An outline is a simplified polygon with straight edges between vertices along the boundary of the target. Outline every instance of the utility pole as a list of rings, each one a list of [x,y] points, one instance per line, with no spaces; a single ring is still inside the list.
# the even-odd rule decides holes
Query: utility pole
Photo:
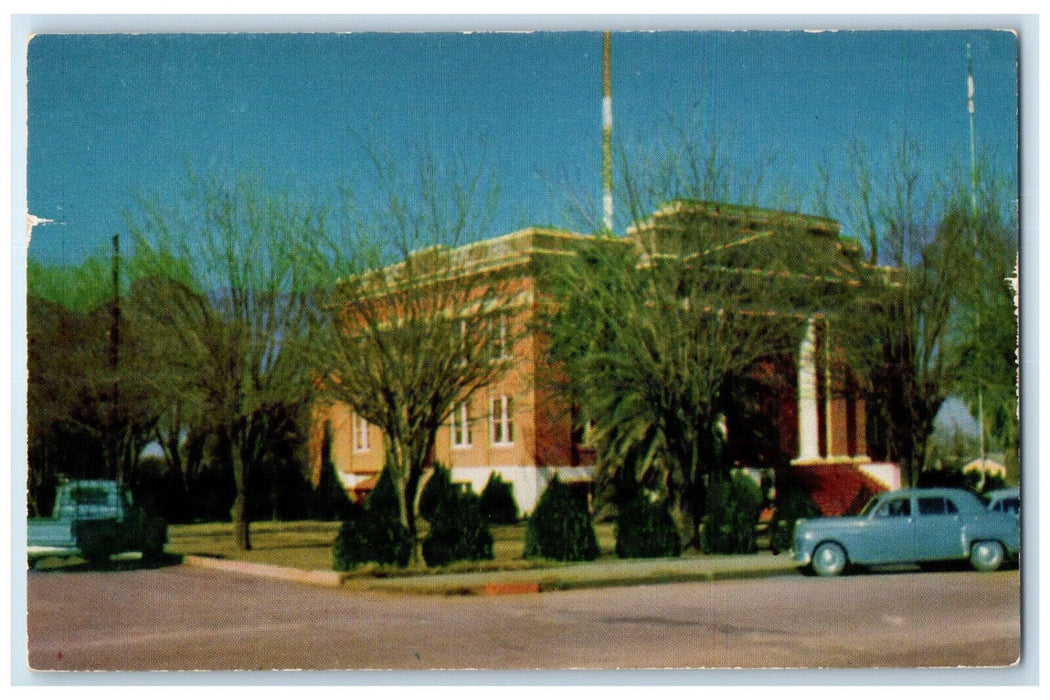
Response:
[[[119,482],[123,481],[123,471],[118,446],[120,442],[116,436],[119,418],[119,333],[120,311],[119,282],[119,234],[113,236],[112,243],[113,248],[112,259],[112,287],[113,295],[111,307],[111,322],[109,334],[108,361],[112,379],[111,399],[107,419],[107,437],[111,476]]]
[[[611,232],[613,227],[612,163],[612,107],[611,32],[607,31],[603,35],[603,64],[602,87],[603,91],[602,114],[602,164],[604,229],[607,233]]]

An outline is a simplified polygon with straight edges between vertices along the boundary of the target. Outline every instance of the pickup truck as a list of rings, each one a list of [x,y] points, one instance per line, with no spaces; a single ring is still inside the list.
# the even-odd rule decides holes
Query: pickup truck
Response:
[[[31,569],[38,560],[48,557],[80,557],[97,564],[108,561],[111,555],[128,552],[141,552],[144,559],[152,559],[161,555],[167,539],[167,525],[162,519],[148,516],[143,509],[133,504],[130,492],[115,481],[99,480],[80,480],[67,482],[58,486],[52,518],[29,518],[27,529],[27,557]]]

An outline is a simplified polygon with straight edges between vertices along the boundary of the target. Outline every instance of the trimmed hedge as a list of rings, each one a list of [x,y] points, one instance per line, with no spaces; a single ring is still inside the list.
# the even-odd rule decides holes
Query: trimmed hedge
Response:
[[[620,507],[616,524],[616,553],[619,558],[677,557],[681,555],[682,547],[679,534],[665,504],[653,502],[642,494],[638,493],[626,503]]]
[[[711,553],[738,554],[757,552],[756,527],[761,514],[762,498],[761,489],[754,479],[742,472],[735,471],[711,484],[708,496],[708,513],[703,519],[701,545],[704,551]]]
[[[503,480],[501,476],[493,471],[490,475],[485,487],[482,492],[480,506],[485,521],[490,524],[515,524],[518,520],[518,507],[513,492],[513,484]]]
[[[572,490],[555,476],[548,485],[527,523],[524,554],[526,558],[541,557],[559,561],[587,561],[597,559],[599,552],[598,544],[591,517],[585,502],[573,494]]]
[[[361,563],[370,562],[381,564],[392,564],[402,567],[407,565],[411,557],[413,544],[408,529],[400,522],[400,504],[396,486],[388,468],[384,469],[365,506],[353,504],[340,529],[333,547],[333,568],[337,571],[346,571]]]
[[[774,515],[769,530],[771,550],[775,553],[790,550],[793,545],[794,524],[800,518],[811,518],[820,516],[821,512],[805,489],[800,484],[789,483],[777,488]]]

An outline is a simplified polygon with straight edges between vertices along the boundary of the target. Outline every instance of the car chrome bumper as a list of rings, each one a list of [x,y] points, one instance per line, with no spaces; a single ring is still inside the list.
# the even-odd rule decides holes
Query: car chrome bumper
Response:
[[[27,556],[33,558],[40,558],[49,556],[60,557],[65,557],[80,556],[80,550],[75,547],[49,546],[47,545],[29,545],[27,548]]]

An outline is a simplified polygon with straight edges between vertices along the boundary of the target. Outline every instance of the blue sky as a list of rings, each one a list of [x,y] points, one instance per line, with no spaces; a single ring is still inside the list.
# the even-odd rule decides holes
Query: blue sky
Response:
[[[428,139],[438,151],[471,155],[479,136],[491,142],[490,164],[500,174],[501,207],[491,233],[495,236],[526,224],[568,225],[564,201],[551,193],[552,176],[573,178],[581,189],[599,190],[601,35],[596,32],[526,34],[242,34],[38,35],[28,46],[28,205],[30,213],[55,223],[37,227],[28,251],[31,258],[49,264],[76,263],[125,230],[122,212],[134,206],[135,193],[166,195],[181,181],[187,165],[200,172],[260,171],[274,181],[323,190],[363,172],[363,154],[354,134],[377,138],[403,152]],[[777,175],[802,200],[811,199],[817,165],[828,164],[842,178],[849,144],[861,140],[875,154],[889,154],[905,132],[920,145],[924,167],[935,172],[969,160],[969,123],[966,108],[966,44],[972,43],[977,91],[977,143],[1011,173],[1017,170],[1017,42],[1012,33],[984,31],[717,32],[614,33],[613,46],[614,128],[618,139],[644,143],[674,115],[703,114],[704,129],[731,144],[734,160],[746,168],[768,151],[777,152]]]

